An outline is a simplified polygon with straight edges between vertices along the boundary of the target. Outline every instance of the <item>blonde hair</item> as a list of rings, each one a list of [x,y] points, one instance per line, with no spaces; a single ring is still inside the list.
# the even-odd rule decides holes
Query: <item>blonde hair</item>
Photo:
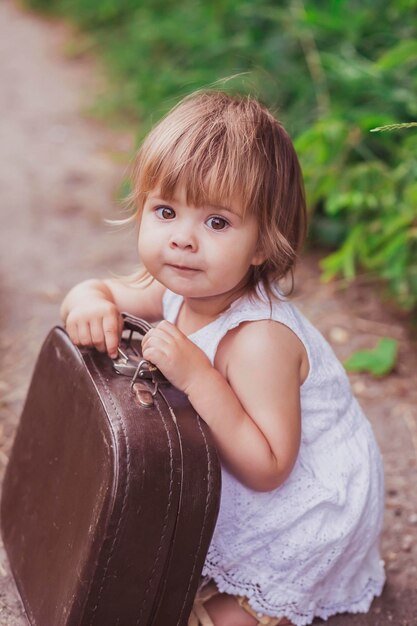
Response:
[[[259,249],[267,259],[259,266],[252,266],[248,282],[248,290],[253,291],[260,280],[268,294],[272,294],[271,284],[292,273],[306,230],[306,212],[304,190],[300,165],[290,138],[283,127],[265,107],[252,97],[233,96],[217,91],[204,91],[190,95],[177,104],[149,133],[138,152],[133,173],[133,197],[136,208],[135,217],[139,219],[148,193],[158,187],[161,196],[168,200],[172,198],[178,185],[184,185],[188,203],[198,207],[204,204],[225,205],[232,200],[238,202],[243,215],[255,215],[259,228]]]

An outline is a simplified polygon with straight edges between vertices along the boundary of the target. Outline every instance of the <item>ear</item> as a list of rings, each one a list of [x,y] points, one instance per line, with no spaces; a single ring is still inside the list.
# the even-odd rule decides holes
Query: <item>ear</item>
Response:
[[[266,260],[267,258],[266,254],[261,250],[256,250],[251,262],[251,265],[256,266],[262,265]]]

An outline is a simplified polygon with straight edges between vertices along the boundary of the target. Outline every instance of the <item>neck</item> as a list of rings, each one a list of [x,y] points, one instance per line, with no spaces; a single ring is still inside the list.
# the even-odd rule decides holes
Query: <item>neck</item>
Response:
[[[228,292],[214,296],[202,298],[196,298],[184,297],[183,305],[181,307],[177,321],[177,326],[186,334],[191,334],[214,320],[224,312],[236,300],[247,292],[247,286],[239,286]]]

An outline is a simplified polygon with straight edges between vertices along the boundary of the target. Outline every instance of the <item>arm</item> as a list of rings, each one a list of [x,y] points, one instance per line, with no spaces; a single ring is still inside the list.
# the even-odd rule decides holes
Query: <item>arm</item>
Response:
[[[174,384],[185,392],[194,408],[210,427],[223,462],[238,479],[252,489],[263,491],[271,490],[282,484],[289,475],[297,458],[301,438],[300,387],[303,377],[301,373],[307,357],[300,341],[287,327],[272,321],[259,321],[245,324],[228,333],[220,346],[214,368],[205,355],[170,323],[164,322],[146,336],[143,344],[144,356],[155,363]]]
[[[152,322],[162,318],[162,298],[165,288],[159,283],[155,281],[144,287],[133,286],[116,279],[103,280],[94,279],[81,282],[69,291],[61,306],[61,316],[71,340],[78,346],[93,346],[103,352],[107,352],[112,357],[117,356],[117,349],[122,328],[121,311],[125,311],[144,318]]]

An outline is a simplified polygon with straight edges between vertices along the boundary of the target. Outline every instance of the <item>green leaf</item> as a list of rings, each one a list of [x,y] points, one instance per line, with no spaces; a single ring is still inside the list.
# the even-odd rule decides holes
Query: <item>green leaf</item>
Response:
[[[377,63],[379,67],[387,70],[401,66],[407,63],[415,64],[417,52],[417,41],[411,39],[401,41],[401,42],[383,54],[380,58]]]
[[[383,376],[391,372],[396,363],[398,343],[395,339],[385,337],[379,340],[379,341],[374,349],[358,351],[352,354],[344,363],[344,365],[348,371],[357,372],[368,372],[376,376]]]

